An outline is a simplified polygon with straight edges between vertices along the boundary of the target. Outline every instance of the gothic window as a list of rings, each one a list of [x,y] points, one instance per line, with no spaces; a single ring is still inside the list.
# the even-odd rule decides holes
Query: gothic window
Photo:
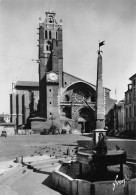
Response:
[[[51,45],[48,45],[47,43],[46,47],[46,51],[51,51]]]
[[[131,103],[131,93],[129,93],[129,103]]]
[[[62,111],[65,113],[66,118],[71,118],[71,107],[70,106],[67,106],[63,107]]]
[[[134,88],[133,91],[133,101],[136,101],[136,88]]]
[[[52,38],[51,33],[51,31],[49,31],[49,39],[51,39]]]
[[[65,95],[65,100],[68,101],[70,100],[68,95]]]
[[[94,102],[95,102],[95,96],[93,94],[91,97],[91,101]]]
[[[128,108],[126,108],[126,118],[128,118]]]
[[[48,37],[48,33],[46,29],[45,34],[45,39],[49,38]]]
[[[134,116],[136,116],[136,104],[134,107]]]
[[[53,21],[53,16],[51,15],[49,15],[49,23],[52,23]]]
[[[134,78],[133,82],[133,86],[135,86],[135,82],[136,83]]]
[[[129,107],[129,117],[131,117],[131,111],[132,113],[131,107]]]

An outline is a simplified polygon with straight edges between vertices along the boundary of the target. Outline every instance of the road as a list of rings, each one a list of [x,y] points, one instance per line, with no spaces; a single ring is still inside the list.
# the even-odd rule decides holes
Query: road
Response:
[[[66,146],[71,145],[77,145],[77,140],[90,140],[92,143],[92,138],[87,136],[79,135],[21,135],[17,136],[8,136],[7,138],[3,137],[0,137],[0,161],[5,161],[9,160],[16,159],[17,156],[28,156],[35,155],[35,150],[39,151],[37,149],[44,145],[61,145]],[[114,138],[110,139],[108,139],[107,143],[108,149],[111,149],[116,147],[117,144],[121,149],[123,149],[127,152],[127,156],[136,159],[136,140],[112,139]],[[42,154],[46,154],[45,152],[47,151],[42,151]]]

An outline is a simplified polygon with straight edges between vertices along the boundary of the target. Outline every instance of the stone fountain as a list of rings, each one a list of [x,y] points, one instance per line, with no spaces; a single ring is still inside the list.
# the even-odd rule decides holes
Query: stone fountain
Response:
[[[102,69],[102,57],[100,49],[101,46],[104,45],[104,42],[100,42],[102,43],[99,43],[98,57],[97,62],[97,73],[96,94],[96,112],[95,110],[96,116],[96,129],[94,130],[93,139],[93,148],[80,148],[77,153],[77,160],[80,164],[80,174],[82,177],[82,165],[85,164],[90,165],[92,172],[96,169],[100,171],[102,174],[107,171],[107,166],[116,165],[120,164],[120,178],[123,178],[123,166],[126,162],[126,153],[125,151],[118,148],[118,147],[112,150],[108,150],[107,148],[106,141],[107,141],[106,136],[106,130],[104,129],[105,125],[105,119],[104,112],[105,114],[104,107],[104,93],[103,88]]]

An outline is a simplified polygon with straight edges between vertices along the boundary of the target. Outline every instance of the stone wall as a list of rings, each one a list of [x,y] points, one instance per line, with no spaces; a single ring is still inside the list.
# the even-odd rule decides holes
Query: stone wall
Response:
[[[85,180],[73,179],[65,174],[58,171],[54,171],[53,173],[52,171],[52,177],[53,187],[56,189],[66,193],[66,194],[77,195],[117,195],[126,195],[130,194],[131,195],[135,195],[136,193],[136,179],[133,179],[129,181],[125,181],[124,183],[121,181],[117,181],[123,183],[115,183],[115,181],[108,181],[96,182],[92,183]]]
[[[0,136],[2,132],[2,131],[6,131],[8,136],[11,135],[15,135],[15,125],[14,124],[6,123],[1,123],[0,126]]]

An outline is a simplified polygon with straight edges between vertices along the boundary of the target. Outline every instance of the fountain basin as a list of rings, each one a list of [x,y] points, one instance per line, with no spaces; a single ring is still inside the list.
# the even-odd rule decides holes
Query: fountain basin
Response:
[[[126,153],[125,151],[120,149],[121,150],[112,149],[114,150],[107,150],[107,153],[105,155],[97,154],[93,154],[92,150],[90,149],[81,148],[81,150],[80,148],[77,154],[77,161],[83,164],[102,164],[107,166],[121,164],[125,164],[126,162]]]
[[[120,164],[120,172],[119,176],[121,180],[123,177],[123,164],[127,163],[126,162],[126,152],[123,150],[107,150],[107,153],[103,155],[101,154],[95,153],[97,154],[93,154],[92,150],[83,148],[80,148],[77,154],[77,160],[80,164],[80,176],[82,176],[82,165],[85,164],[90,165],[92,172],[93,173],[95,169],[97,169],[103,174],[107,172],[107,166],[116,165]]]

